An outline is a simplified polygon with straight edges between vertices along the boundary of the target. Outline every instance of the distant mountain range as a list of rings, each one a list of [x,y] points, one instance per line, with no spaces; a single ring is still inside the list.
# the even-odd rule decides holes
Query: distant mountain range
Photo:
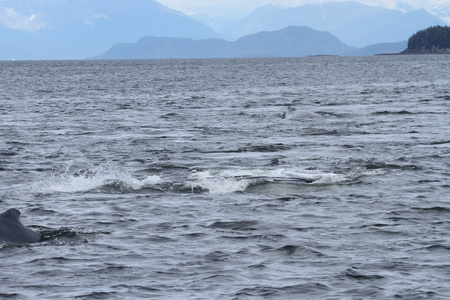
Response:
[[[355,55],[360,56],[387,53],[397,53],[406,49],[408,42],[378,44],[362,48],[351,47],[343,43],[330,33],[318,31],[304,26],[291,26],[281,30],[270,32],[262,32],[241,38],[233,42],[219,39],[196,40],[181,38],[147,37],[141,39],[136,43],[123,43],[117,44],[100,56],[92,57],[92,59],[159,59],[182,58],[226,58],[249,57],[300,57],[316,55]]]
[[[185,37],[194,39],[217,38],[222,37],[206,25],[191,18],[177,11],[172,10],[153,0],[19,0],[1,0],[0,5],[0,59],[7,59],[28,57],[32,59],[82,59],[103,52],[117,42],[133,42],[145,36]]]
[[[157,48],[162,49],[164,55],[176,57],[184,56],[221,57],[282,55],[280,56],[354,53],[358,55],[369,55],[374,52],[393,52],[389,50],[404,44],[394,44],[406,40],[417,31],[431,26],[444,24],[443,20],[433,16],[424,10],[405,12],[374,7],[352,2],[305,5],[294,8],[282,8],[269,5],[257,9],[251,14],[241,20],[220,19],[202,17],[203,23],[175,10],[170,9],[154,0],[0,0],[0,60],[22,59],[82,59],[103,53],[100,57],[114,53],[135,51],[144,44],[153,53],[157,53]],[[303,30],[283,30],[291,26],[300,26]],[[322,33],[312,33],[301,26],[306,26]],[[439,7],[439,12],[445,16],[447,10]],[[239,39],[233,42],[224,40],[233,40],[232,36]],[[384,45],[364,47],[380,43]],[[362,49],[352,48],[346,45],[355,46]],[[299,36],[291,35],[295,31]]]
[[[423,9],[404,12],[397,10],[387,9],[377,6],[372,6],[350,1],[349,2],[317,4],[313,5],[305,5],[292,8],[284,8],[279,6],[267,5],[259,8],[243,19],[234,21],[221,18],[212,18],[202,15],[196,17],[216,31],[232,38],[236,38],[262,31],[274,31],[290,26],[307,26],[317,30],[330,32],[346,44],[358,47],[362,47],[373,44],[398,42],[406,40],[417,31],[434,25],[442,25],[446,23],[441,19],[432,15]]]

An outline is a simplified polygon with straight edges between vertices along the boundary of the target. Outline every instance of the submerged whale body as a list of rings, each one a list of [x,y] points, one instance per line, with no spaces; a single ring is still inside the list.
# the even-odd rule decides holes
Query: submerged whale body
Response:
[[[42,238],[41,234],[30,229],[26,227],[21,223],[20,218],[20,212],[18,209],[12,208],[1,214],[0,215],[0,243],[19,244],[23,244],[41,242]]]
[[[314,118],[320,117],[320,115],[312,112],[304,111],[300,111],[295,108],[291,107],[288,107],[286,111],[283,115],[283,118],[288,119],[296,120],[300,120]]]
[[[321,178],[320,176],[312,177],[281,177],[263,176],[241,175],[239,176],[233,176],[230,178],[237,179],[258,180],[269,182],[291,183],[312,183],[317,180]]]

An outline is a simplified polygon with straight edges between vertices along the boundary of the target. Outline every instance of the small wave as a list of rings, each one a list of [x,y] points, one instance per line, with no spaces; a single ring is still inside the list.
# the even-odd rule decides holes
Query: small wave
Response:
[[[256,230],[255,225],[257,225],[259,221],[217,221],[207,226],[210,228],[226,229],[243,231],[252,230]]]
[[[88,170],[77,172],[74,174],[65,173],[60,175],[54,176],[48,179],[34,183],[32,186],[32,192],[36,194],[70,193],[76,193],[100,190],[105,190],[110,193],[121,192],[125,192],[131,190],[138,190],[148,186],[156,185],[162,181],[161,177],[155,175],[140,179],[135,178],[127,172],[111,166],[107,165],[102,165],[92,170]]]
[[[326,255],[317,250],[308,247],[302,246],[290,245],[286,245],[284,246],[274,250],[275,251],[286,254],[286,255],[291,256],[295,254],[298,255],[302,255],[306,257],[316,256],[318,257],[322,257]]]
[[[79,295],[75,296],[75,298],[92,299],[104,299],[113,298],[117,296],[117,292],[91,292],[91,293]]]
[[[338,277],[343,278],[347,278],[360,281],[363,280],[377,280],[384,279],[385,277],[381,275],[375,274],[371,274],[363,273],[362,271],[352,267],[347,269],[339,274]]]
[[[414,113],[405,110],[395,111],[390,111],[384,110],[386,111],[378,111],[373,113],[373,114],[378,115],[387,115],[391,114],[398,115],[409,115]]]
[[[110,234],[110,232],[94,230],[85,228],[73,227],[63,227],[55,229],[43,227],[41,227],[39,231],[42,236],[42,242],[39,244],[42,246],[56,246],[68,244],[83,244],[88,242],[86,236],[100,234]]]
[[[57,229],[53,229],[45,228],[44,230],[40,230],[40,232],[42,236],[42,242],[51,243],[56,243],[56,242],[61,240],[62,239],[72,239],[77,238],[77,230],[68,228],[69,227],[64,227]]]
[[[208,254],[204,256],[206,260],[216,262],[224,261],[228,259],[229,257],[229,255],[228,254],[221,251],[213,251],[215,252],[208,253]]]
[[[292,147],[281,143],[277,143],[279,144],[260,145],[252,146],[242,147],[237,150],[237,152],[277,152],[281,151],[288,150]]]
[[[431,142],[430,145],[439,145],[446,144],[450,144],[450,140],[443,140],[441,141]]]
[[[365,165],[365,168],[370,170],[377,169],[390,169],[409,170],[419,170],[423,169],[419,166],[413,165],[403,165],[389,164],[382,162],[370,162]]]
[[[260,285],[253,287],[247,287],[242,289],[235,293],[235,297],[236,296],[240,298],[245,297],[272,298],[286,298],[287,295],[289,299],[290,298],[304,298],[313,297],[324,292],[332,290],[331,288],[324,284],[316,282],[311,282],[307,283],[302,283],[294,285],[280,286],[272,286]]]
[[[418,249],[420,250],[433,251],[443,252],[448,253],[446,252],[450,251],[450,245],[440,244],[436,244],[422,248]]]
[[[415,210],[421,211],[425,213],[425,212],[436,213],[448,213],[450,212],[450,208],[448,207],[440,206],[436,206],[434,207],[413,207],[414,211]]]

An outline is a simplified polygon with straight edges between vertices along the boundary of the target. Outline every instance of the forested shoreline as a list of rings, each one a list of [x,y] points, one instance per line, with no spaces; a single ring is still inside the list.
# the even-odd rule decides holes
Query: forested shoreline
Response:
[[[433,26],[426,29],[419,31],[411,36],[408,41],[408,48],[400,54],[450,54],[450,26]]]

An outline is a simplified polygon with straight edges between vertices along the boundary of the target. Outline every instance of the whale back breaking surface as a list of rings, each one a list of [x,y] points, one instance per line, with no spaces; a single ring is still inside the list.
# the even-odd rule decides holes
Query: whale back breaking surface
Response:
[[[286,119],[297,120],[303,120],[307,119],[316,118],[320,117],[320,115],[312,112],[306,111],[297,110],[297,109],[289,106],[284,114],[284,118]]]
[[[14,208],[12,208],[1,214],[0,215],[0,243],[20,244],[35,243],[41,241],[42,238],[40,233],[34,231],[26,227],[21,223],[20,218],[20,211]]]

